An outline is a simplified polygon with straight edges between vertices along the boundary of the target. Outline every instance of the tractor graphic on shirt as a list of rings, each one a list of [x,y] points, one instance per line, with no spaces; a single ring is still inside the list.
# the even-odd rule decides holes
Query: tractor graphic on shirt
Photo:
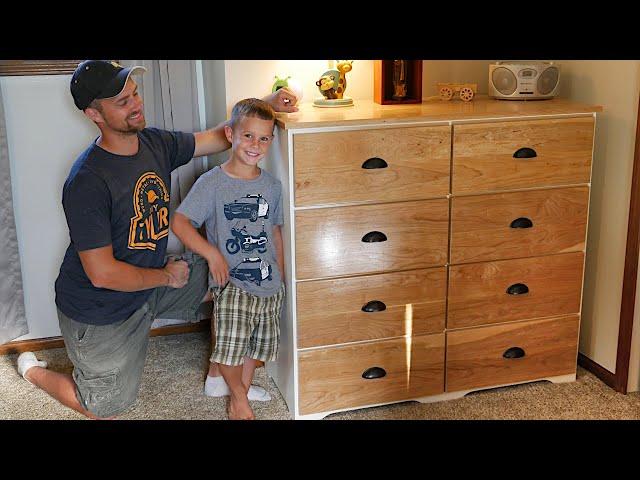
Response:
[[[236,200],[232,203],[226,204],[224,206],[224,214],[228,221],[237,218],[248,218],[251,222],[255,222],[259,218],[263,218],[268,219],[269,215],[269,206],[266,200],[259,194],[248,194],[246,196]]]

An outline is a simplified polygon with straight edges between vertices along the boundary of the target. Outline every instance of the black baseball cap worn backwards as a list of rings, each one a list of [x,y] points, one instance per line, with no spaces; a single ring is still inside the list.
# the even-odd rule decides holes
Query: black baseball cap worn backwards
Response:
[[[98,99],[111,98],[116,96],[122,92],[130,75],[138,73],[144,73],[147,69],[141,66],[123,67],[116,62],[100,60],[85,60],[78,65],[71,79],[70,88],[75,104],[79,110],[85,110],[93,100]]]

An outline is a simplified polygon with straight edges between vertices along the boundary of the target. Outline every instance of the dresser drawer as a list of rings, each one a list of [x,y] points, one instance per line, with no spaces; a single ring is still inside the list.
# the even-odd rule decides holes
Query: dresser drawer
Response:
[[[590,182],[594,127],[594,117],[578,118],[457,125],[453,129],[453,150],[452,193],[475,193],[532,187],[576,184]]]
[[[555,316],[580,312],[584,256],[581,251],[567,254],[455,266],[450,266],[447,328],[457,328],[535,318]]]
[[[295,206],[306,206],[355,202],[400,201],[430,198],[447,195],[449,190],[450,140],[450,126],[411,127],[305,134],[295,134],[293,142],[294,158]]]
[[[437,268],[328,280],[321,280],[297,283],[297,326],[298,348],[302,348],[392,337],[443,332],[445,323],[446,281],[446,267]]]
[[[447,333],[446,388],[449,392],[528,381],[549,377],[576,373],[579,315],[569,315],[551,319],[521,322],[455,331]]]
[[[534,256],[584,250],[589,194],[589,186],[527,191],[452,198],[451,264]]]
[[[337,347],[298,352],[299,410],[302,415],[331,410],[377,404],[442,393],[444,389],[444,333],[439,334],[413,337],[412,341],[404,338]],[[378,378],[362,378],[366,371],[372,376],[385,374]]]
[[[444,265],[447,259],[448,227],[448,199],[433,200],[302,210],[295,213],[296,265],[297,279],[307,279],[356,274],[383,272],[389,270],[405,270]]]

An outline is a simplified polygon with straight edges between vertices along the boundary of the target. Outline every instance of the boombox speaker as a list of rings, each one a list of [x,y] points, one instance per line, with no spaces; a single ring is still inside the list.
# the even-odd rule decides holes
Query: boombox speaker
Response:
[[[549,62],[499,62],[489,65],[488,95],[492,98],[510,100],[547,99],[555,97],[559,90],[560,70],[559,65]]]

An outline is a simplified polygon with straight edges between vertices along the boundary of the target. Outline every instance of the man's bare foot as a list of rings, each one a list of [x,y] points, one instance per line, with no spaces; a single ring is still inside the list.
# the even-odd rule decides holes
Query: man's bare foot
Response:
[[[231,395],[228,410],[228,416],[230,420],[254,420],[255,416],[252,410],[246,397],[246,395],[244,399],[238,399]]]

